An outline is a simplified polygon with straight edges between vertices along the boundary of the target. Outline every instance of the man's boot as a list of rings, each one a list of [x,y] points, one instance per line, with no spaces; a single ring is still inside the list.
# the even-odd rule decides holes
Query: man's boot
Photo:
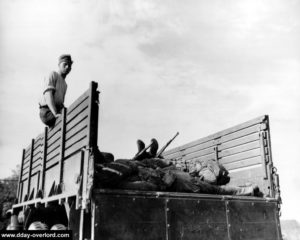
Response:
[[[158,141],[154,138],[150,140],[152,141],[151,142],[152,144],[150,148],[149,152],[151,156],[152,157],[154,158],[156,156],[159,145],[158,146]]]
[[[137,141],[138,153],[142,151],[145,147],[145,143],[141,140],[139,138]]]

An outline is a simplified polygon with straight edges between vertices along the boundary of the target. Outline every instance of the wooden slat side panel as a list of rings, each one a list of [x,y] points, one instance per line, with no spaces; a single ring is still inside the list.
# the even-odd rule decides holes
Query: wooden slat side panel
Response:
[[[37,165],[41,165],[42,163],[42,157],[41,157],[37,159],[35,159],[37,160],[32,163],[32,168],[36,167]]]
[[[82,129],[74,135],[70,137],[70,138],[66,140],[65,145],[65,149],[67,149],[76,143],[80,141],[81,141],[87,137],[87,133],[86,128],[84,128]]]
[[[70,105],[68,109],[68,113],[70,113],[79,105],[84,101],[85,101],[87,100],[85,99],[89,97],[89,90],[88,90],[84,92],[75,102]]]
[[[51,146],[48,147],[47,152],[48,155],[60,146],[61,142],[59,137],[57,141],[52,143]]]
[[[79,141],[82,141],[80,140],[87,137],[87,130],[88,130],[86,125],[82,126],[78,126],[78,128],[75,128],[74,131],[78,131],[73,133],[73,131],[69,133],[74,135],[68,136],[70,138],[65,142],[67,143],[66,148],[67,149],[72,145]]]
[[[89,98],[87,98],[87,99],[74,109],[72,112],[68,111],[67,110],[67,114],[66,123],[68,124],[79,116],[82,115],[86,115],[81,113],[84,113],[88,107],[89,103]]]
[[[258,132],[256,133],[242,137],[241,137],[237,139],[222,143],[219,145],[218,146],[218,150],[221,151],[226,149],[236,147],[245,144],[250,143],[254,141],[259,141],[259,134]]]
[[[77,142],[67,148],[66,148],[65,152],[65,156],[67,157],[72,154],[78,151],[82,148],[86,146],[86,142],[87,138],[85,136],[84,138]]]
[[[29,162],[30,158],[28,158],[24,160],[23,170],[24,170],[29,167],[29,164],[30,160]]]
[[[215,155],[214,154],[210,154],[208,155],[196,157],[191,159],[183,157],[182,160],[182,161],[186,162],[185,161],[192,164],[193,163],[197,161],[204,161],[212,159],[214,159]]]
[[[223,164],[226,169],[229,170],[242,168],[250,166],[257,165],[259,164],[261,167],[261,157],[259,156],[257,157],[252,157],[254,158],[245,159],[240,161],[230,162],[232,163]]]
[[[32,171],[32,175],[36,174],[36,173],[41,171],[42,167],[42,166],[40,163],[39,165],[37,165],[34,167],[33,167]]]
[[[43,152],[41,151],[37,152],[36,153],[33,157],[33,163],[41,158],[42,158]]]
[[[243,129],[251,127],[255,125],[260,127],[260,123],[263,123],[267,117],[266,115],[265,115],[246,122],[227,129],[208,136],[194,141],[186,144],[167,151],[164,154],[164,156],[166,156],[175,152],[177,152],[183,149],[186,149],[190,147],[195,146],[201,143],[206,142],[211,140],[216,139],[229,134],[233,132],[239,131]]]
[[[22,176],[22,180],[24,180],[28,178],[29,170],[28,172],[28,168],[23,174]]]
[[[52,136],[56,134],[57,134],[58,131],[61,131],[61,118],[59,118],[56,123],[55,127],[52,129],[48,131],[47,140],[51,139]]]
[[[213,148],[212,147],[204,150],[200,150],[202,151],[192,153],[185,156],[184,157],[185,160],[197,159],[203,157],[205,157],[214,153],[215,152]]]
[[[31,152],[31,145],[29,145],[25,150],[25,159],[29,157]]]
[[[87,135],[87,129],[88,131],[87,126],[88,128],[87,118],[84,118],[83,120],[79,122],[71,128],[67,128],[66,136],[66,140],[68,140],[78,134],[79,134],[83,131],[85,131]]]
[[[35,142],[34,149],[34,155],[37,150],[38,152],[38,148],[39,150],[43,145],[43,144],[42,140],[37,141],[39,142]]]
[[[54,143],[60,140],[61,134],[61,129],[58,130],[60,131],[54,132],[56,133],[52,135],[51,138],[48,138],[47,143],[47,148],[49,149],[53,143]]]
[[[231,148],[223,150],[218,153],[220,158],[225,157],[236,154],[244,152],[251,150],[260,148],[260,144],[259,140],[246,144],[240,145],[236,147]]]
[[[59,154],[55,156],[48,161],[46,163],[46,169],[47,169],[52,166],[58,164],[60,157],[59,159]]]
[[[259,157],[261,153],[260,150],[261,149],[255,149],[247,151],[238,154],[232,155],[225,157],[224,157],[219,160],[221,164],[231,163],[232,162],[239,161],[245,159],[253,158],[255,157]]]
[[[88,118],[88,114],[87,116],[88,110],[89,109],[87,109],[83,111],[82,114],[77,117],[77,118],[70,122],[66,125],[66,132],[69,132],[70,131],[75,127],[80,124],[87,124]]]
[[[164,155],[164,157],[169,159],[181,157],[184,155],[192,154],[198,152],[202,150],[205,150],[214,146],[214,141],[213,140],[203,143],[201,143],[197,145],[184,149],[180,150],[181,151],[173,152],[174,153]]]
[[[233,132],[228,134],[220,137],[220,142],[225,142],[236,139],[259,132],[261,128],[261,126],[262,125],[258,124],[235,132]]]
[[[55,157],[59,155],[60,153],[60,149],[58,144],[58,147],[52,151],[52,152],[47,155],[47,162],[51,160]]]

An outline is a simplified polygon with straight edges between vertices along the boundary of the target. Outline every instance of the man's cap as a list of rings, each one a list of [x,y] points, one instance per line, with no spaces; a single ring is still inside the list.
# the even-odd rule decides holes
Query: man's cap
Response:
[[[59,64],[62,62],[72,63],[70,64],[74,63],[73,62],[71,58],[71,55],[67,54],[64,54],[59,57],[59,62],[58,60]]]

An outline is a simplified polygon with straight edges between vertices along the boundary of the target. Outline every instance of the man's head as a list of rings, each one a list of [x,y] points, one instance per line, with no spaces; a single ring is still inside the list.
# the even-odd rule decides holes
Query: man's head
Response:
[[[60,56],[58,60],[58,64],[60,73],[64,76],[65,76],[71,71],[73,62],[70,55],[66,54],[64,54]]]

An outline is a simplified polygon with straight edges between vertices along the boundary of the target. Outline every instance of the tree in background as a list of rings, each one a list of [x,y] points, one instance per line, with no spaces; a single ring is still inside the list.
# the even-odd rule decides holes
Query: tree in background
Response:
[[[16,165],[16,169],[12,170],[12,173],[10,177],[2,179],[0,179],[0,230],[4,228],[5,228],[7,221],[6,215],[6,211],[10,209],[15,200],[16,196],[19,178],[20,170],[20,165]]]

